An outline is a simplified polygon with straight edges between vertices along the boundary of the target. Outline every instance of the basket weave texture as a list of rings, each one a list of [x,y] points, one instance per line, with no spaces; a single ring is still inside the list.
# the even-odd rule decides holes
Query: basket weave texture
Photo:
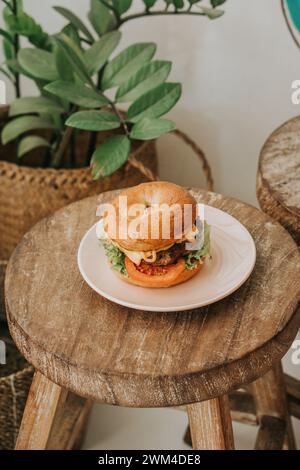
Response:
[[[0,450],[10,450],[14,449],[26,402],[33,376],[34,369],[24,361],[23,367],[17,359],[19,353],[14,346],[11,346],[12,350],[10,356],[14,355],[15,361],[12,357],[8,360],[10,364],[17,363],[20,370],[12,371],[5,376],[0,378]]]
[[[4,299],[4,288],[3,290],[5,270],[7,262],[0,260],[0,340],[5,342],[6,350],[6,364],[0,364],[0,450],[9,450],[14,448],[21,421],[33,375],[33,369],[21,355],[13,343],[6,328],[4,320],[5,316]]]

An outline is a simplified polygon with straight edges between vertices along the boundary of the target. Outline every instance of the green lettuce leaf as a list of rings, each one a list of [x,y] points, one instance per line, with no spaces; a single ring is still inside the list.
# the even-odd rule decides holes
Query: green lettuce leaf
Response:
[[[115,269],[121,273],[123,275],[127,276],[127,273],[125,265],[125,254],[119,249],[111,243],[103,240],[101,240],[102,245],[105,251],[106,256],[107,256],[111,265],[113,269]]]
[[[204,223],[204,241],[202,247],[198,250],[194,251],[190,251],[185,257],[185,261],[186,269],[192,270],[193,269],[197,267],[198,261],[203,257],[207,257],[210,253],[210,227],[205,221]]]

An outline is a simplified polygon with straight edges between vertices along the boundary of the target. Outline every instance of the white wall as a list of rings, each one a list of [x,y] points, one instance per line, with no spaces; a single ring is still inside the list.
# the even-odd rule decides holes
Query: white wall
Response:
[[[149,18],[130,22],[123,27],[123,46],[135,41],[155,40],[158,44],[158,57],[171,59],[174,63],[172,79],[183,82],[183,97],[171,114],[177,122],[179,127],[191,135],[206,153],[212,167],[218,191],[255,203],[255,178],[258,155],[264,140],[275,127],[298,113],[298,108],[291,103],[291,81],[300,77],[300,54],[289,35],[281,13],[279,0],[228,0],[225,5],[226,13],[222,18],[214,21],[196,17],[172,17]],[[160,145],[161,177],[188,185],[200,185],[202,181],[198,160],[172,137],[164,137]],[[50,7],[58,4],[71,7],[83,17],[89,0],[23,0],[27,10],[51,32],[56,32],[65,21]],[[25,82],[24,89],[29,91],[30,85]],[[135,0],[138,9],[141,1]]]

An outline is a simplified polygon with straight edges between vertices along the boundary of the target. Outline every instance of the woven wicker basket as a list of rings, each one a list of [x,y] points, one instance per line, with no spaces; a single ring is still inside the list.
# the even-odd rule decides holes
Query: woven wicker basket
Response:
[[[93,181],[90,168],[86,167],[71,169],[45,169],[28,166],[20,166],[9,162],[10,156],[14,156],[16,151],[14,144],[4,147],[0,145],[0,258],[7,259],[26,232],[40,219],[52,213],[65,205],[80,199],[106,191],[136,185],[148,179],[136,168],[131,165],[126,164],[119,170],[109,177],[102,178],[97,181]],[[154,140],[141,143],[137,142],[130,157],[132,161],[139,162],[156,174],[157,164],[157,154]],[[80,164],[84,159],[88,143],[88,134],[82,133],[78,142],[76,160]],[[0,108],[0,132],[8,118],[8,108]],[[40,159],[39,152],[35,151],[25,160],[31,164]],[[99,140],[105,138],[105,133],[99,134]]]
[[[0,322],[3,321],[5,321],[6,317],[5,312],[4,290],[4,284],[5,272],[7,264],[7,263],[6,259],[5,261],[0,259]]]
[[[8,333],[5,321],[4,290],[4,279],[7,262],[0,260],[0,340],[3,341],[6,347],[6,365],[0,364],[0,450],[9,450],[14,448],[27,398],[33,375],[34,370],[21,355],[13,343]]]
[[[1,334],[0,339],[5,341],[6,349],[6,365],[1,365],[0,370],[0,450],[9,450],[14,448],[27,398],[33,375],[33,369],[20,354],[14,345],[8,334],[4,331],[4,326],[1,324]]]

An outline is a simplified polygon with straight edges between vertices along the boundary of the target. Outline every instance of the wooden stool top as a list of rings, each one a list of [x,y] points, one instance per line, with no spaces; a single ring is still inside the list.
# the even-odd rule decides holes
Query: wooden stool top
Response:
[[[170,406],[197,402],[220,395],[251,381],[265,372],[285,354],[295,336],[300,323],[300,313],[295,313],[300,295],[300,263],[298,249],[290,236],[280,225],[258,210],[239,201],[205,191],[193,190],[197,200],[224,210],[236,217],[249,229],[256,243],[257,251],[257,264],[249,280],[234,294],[224,300],[204,308],[186,312],[160,313],[137,311],[114,304],[92,291],[82,278],[77,268],[77,251],[81,238],[96,221],[96,205],[108,201],[118,192],[110,192],[72,204],[39,223],[27,234],[10,259],[6,277],[6,301],[10,329],[16,343],[29,362],[52,381],[78,394],[101,402],[129,406]]]
[[[257,195],[261,206],[263,210],[281,223],[291,234],[295,239],[298,244],[300,244],[300,116],[290,120],[277,129],[267,140],[261,152],[257,177]]]

